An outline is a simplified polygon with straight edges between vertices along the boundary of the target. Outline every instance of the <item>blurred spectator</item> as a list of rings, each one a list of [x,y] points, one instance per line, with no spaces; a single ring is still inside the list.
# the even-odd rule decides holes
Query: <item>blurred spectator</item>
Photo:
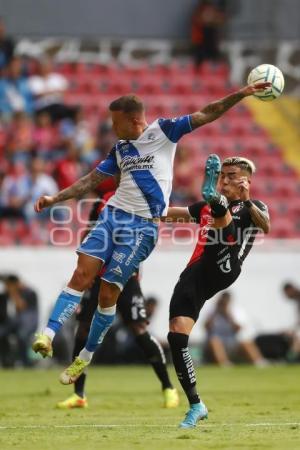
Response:
[[[286,297],[294,302],[296,306],[298,311],[298,315],[297,322],[295,328],[289,331],[288,334],[290,337],[292,342],[289,351],[288,360],[300,360],[300,289],[290,282],[288,282],[283,285],[283,291]]]
[[[81,157],[84,160],[89,163],[92,163],[99,159],[99,155],[95,150],[94,139],[90,130],[89,123],[85,120],[82,109],[78,108],[75,114],[73,121],[69,119],[62,120],[60,127],[60,135],[64,142],[72,140],[76,146],[76,147],[80,149]]]
[[[297,306],[299,315],[299,324],[300,322],[300,289],[296,287],[293,283],[289,282],[288,282],[283,285],[283,291],[286,297],[291,300],[295,302]]]
[[[2,359],[6,360],[9,359],[10,347],[9,343],[11,338],[15,337],[17,346],[16,351],[17,354],[16,359],[20,361],[22,365],[26,367],[31,365],[30,359],[28,355],[28,351],[31,343],[31,337],[37,328],[38,322],[38,301],[36,292],[23,284],[16,275],[10,275],[4,278],[5,289],[1,296],[1,306],[0,341],[5,341],[7,345],[2,347]]]
[[[22,75],[22,63],[20,57],[12,57],[6,70],[6,75],[0,81],[0,111],[6,118],[10,118],[13,113],[16,112],[23,111],[29,114],[33,112],[33,100],[28,81],[29,80]]]
[[[3,18],[0,17],[0,71],[9,63],[13,55],[14,51],[14,43],[12,39],[8,36],[6,34],[5,24]]]
[[[215,309],[206,321],[205,326],[207,333],[206,350],[209,359],[221,366],[228,366],[232,364],[232,361],[236,361],[243,359],[252,364],[259,366],[266,365],[266,362],[260,352],[253,340],[253,334],[249,328],[248,321],[242,310],[232,304],[231,295],[229,292],[223,292],[218,299]]]
[[[29,197],[28,175],[26,170],[24,166],[21,162],[17,162],[12,164],[8,173],[8,174],[3,177],[1,189],[0,194],[0,218],[20,218],[25,219],[24,206]]]
[[[191,203],[196,200],[193,196],[193,186],[196,179],[197,185],[197,192],[198,188],[199,179],[193,176],[195,172],[195,165],[188,148],[179,145],[177,149],[175,160],[174,169],[174,175],[173,188],[171,196],[171,203],[178,205],[186,205],[187,203]]]
[[[63,95],[68,87],[68,80],[61,74],[54,72],[51,60],[46,58],[38,62],[38,74],[29,78],[29,85],[34,98],[34,107],[36,113],[40,113],[45,112],[49,114],[53,123],[64,118],[69,118],[74,119],[77,108],[73,106],[64,105],[64,99]]]
[[[84,175],[84,168],[81,163],[80,156],[80,151],[72,140],[67,143],[66,157],[61,160],[57,163],[55,173],[57,182],[60,190],[61,190],[69,186],[78,180],[82,176]]]
[[[195,61],[196,66],[206,60],[216,60],[220,59],[219,41],[220,39],[220,27],[224,24],[225,18],[224,12],[220,2],[212,0],[200,0],[195,10],[192,18],[191,39]]]
[[[39,158],[34,158],[30,163],[29,171],[19,162],[12,165],[9,174],[5,176],[2,182],[2,187],[0,195],[0,217],[14,218],[15,217],[22,218],[28,222],[35,218],[38,220],[43,220],[50,217],[50,213],[49,209],[43,211],[37,216],[34,210],[34,202],[42,195],[54,195],[58,190],[55,180],[44,172],[45,168],[45,164],[43,160]]]
[[[56,156],[56,152],[58,139],[57,132],[56,128],[52,125],[51,118],[49,114],[45,112],[41,112],[36,117],[36,122],[33,134],[33,148],[37,156],[46,160],[51,160]]]
[[[156,312],[158,304],[158,301],[156,297],[150,296],[145,299],[145,301],[146,315],[148,320],[151,319]]]
[[[32,148],[33,148],[33,125],[31,120],[25,113],[21,112],[16,112],[13,116],[8,128],[7,133],[6,152],[9,159],[14,162],[18,161],[27,162],[30,160]]]
[[[53,177],[45,173],[45,162],[40,158],[35,158],[31,161],[29,174],[27,175],[27,179],[28,191],[27,200],[24,206],[24,210],[27,221],[29,222],[33,219],[42,220],[48,219],[50,216],[50,210],[46,209],[37,215],[34,210],[34,204],[39,197],[43,195],[54,195],[58,191],[58,187]]]
[[[95,146],[98,152],[98,159],[101,160],[105,158],[112,148],[116,141],[116,137],[113,131],[110,117],[107,117],[101,121],[98,128],[96,135],[96,141]]]

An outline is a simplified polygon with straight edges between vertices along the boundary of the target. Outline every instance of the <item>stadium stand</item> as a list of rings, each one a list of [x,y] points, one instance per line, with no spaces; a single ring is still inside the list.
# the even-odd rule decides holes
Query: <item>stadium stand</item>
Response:
[[[80,105],[78,113],[73,120],[67,119],[52,123],[47,115],[36,117],[18,111],[7,115],[2,114],[0,125],[0,245],[23,244],[38,245],[51,243],[50,237],[55,234],[58,245],[75,245],[84,225],[78,220],[75,203],[72,207],[72,220],[67,226],[49,221],[49,216],[35,217],[29,214],[29,203],[33,201],[39,190],[33,193],[31,187],[40,183],[30,172],[30,165],[35,158],[44,160],[44,174],[61,188],[73,182],[92,168],[97,161],[105,157],[114,140],[109,124],[107,106],[114,98],[129,92],[134,92],[144,98],[149,122],[158,117],[171,117],[196,111],[209,102],[226,95],[237,87],[230,84],[227,64],[205,62],[197,68],[190,62],[183,64],[175,62],[167,66],[159,65],[152,66],[145,63],[132,67],[120,66],[113,63],[108,65],[63,63],[56,65],[54,70],[67,80],[68,88],[64,95],[65,105]],[[271,238],[300,238],[300,224],[299,220],[300,202],[299,198],[300,188],[299,176],[296,170],[286,162],[284,149],[272,139],[272,133],[258,122],[252,109],[245,102],[234,108],[221,118],[197,132],[183,138],[175,163],[174,187],[171,202],[185,205],[199,198],[200,170],[208,154],[216,153],[223,157],[236,154],[251,158],[257,165],[258,170],[252,190],[253,197],[261,199],[269,205],[272,221]],[[35,65],[32,60],[22,68],[27,77],[35,73]],[[186,237],[189,233],[178,229],[179,236]],[[70,239],[69,226],[75,232]]]

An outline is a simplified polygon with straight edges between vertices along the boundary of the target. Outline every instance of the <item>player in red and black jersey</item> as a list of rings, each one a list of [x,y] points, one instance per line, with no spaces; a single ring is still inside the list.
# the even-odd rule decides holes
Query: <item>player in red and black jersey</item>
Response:
[[[243,262],[250,251],[258,231],[268,233],[270,226],[268,211],[265,204],[256,200],[250,200],[250,186],[252,174],[255,170],[254,164],[245,158],[237,157],[224,159],[222,166],[217,155],[211,155],[206,162],[205,177],[202,189],[202,193],[204,200],[194,204],[187,208],[168,208],[168,218],[190,221],[193,218],[200,226],[198,240],[195,250],[187,267],[181,274],[172,296],[170,306],[170,327],[168,338],[172,353],[174,365],[180,382],[190,403],[190,409],[180,427],[185,428],[195,427],[197,421],[207,417],[208,412],[206,407],[197,393],[195,372],[188,348],[189,336],[203,306],[206,301],[220,291],[229,287],[239,276]]]
[[[160,344],[147,330],[148,323],[145,305],[145,300],[141,290],[138,273],[134,273],[132,277],[129,279],[120,295],[117,305],[117,309],[123,321],[128,327],[135,337],[137,345],[140,347],[149,363],[153,368],[157,377],[161,384],[164,400],[164,407],[171,408],[178,406],[179,400],[177,391],[171,383],[167,369],[164,351]],[[98,305],[98,297],[101,281],[101,277],[97,275],[91,288],[87,290],[81,300],[80,307],[80,312],[77,314],[78,326],[75,337],[75,341],[73,355],[73,359],[84,346],[89,332],[94,313]],[[98,219],[100,213],[108,200],[114,193],[117,183],[113,177],[99,184],[96,194],[99,196],[99,200],[95,202],[90,213],[89,220],[92,226]],[[86,373],[82,373],[74,384],[74,394],[63,401],[58,403],[57,407],[62,409],[69,408],[80,408],[87,406],[87,399],[85,395],[85,391]],[[101,276],[105,269],[101,271]]]

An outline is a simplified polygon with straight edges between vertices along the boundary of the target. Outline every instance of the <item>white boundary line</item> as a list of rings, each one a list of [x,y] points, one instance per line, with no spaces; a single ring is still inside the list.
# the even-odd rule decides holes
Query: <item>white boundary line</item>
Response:
[[[177,428],[177,425],[165,425],[133,424],[71,424],[69,425],[40,425],[0,426],[0,430],[19,429],[25,430],[26,429],[60,429],[83,428],[98,428],[102,429],[107,428],[138,428],[142,427],[147,428]],[[198,429],[210,427],[212,428],[227,427],[273,427],[296,426],[300,426],[300,422],[284,422],[280,423],[264,422],[259,423],[226,423],[216,424],[218,423],[210,424],[200,424]]]

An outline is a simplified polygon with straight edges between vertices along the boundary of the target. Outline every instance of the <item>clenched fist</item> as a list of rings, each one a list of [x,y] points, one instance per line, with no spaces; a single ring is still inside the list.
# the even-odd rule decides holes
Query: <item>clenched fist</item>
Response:
[[[36,202],[34,206],[34,208],[36,212],[41,212],[42,210],[43,209],[52,206],[54,203],[55,205],[55,197],[51,196],[41,196]]]

